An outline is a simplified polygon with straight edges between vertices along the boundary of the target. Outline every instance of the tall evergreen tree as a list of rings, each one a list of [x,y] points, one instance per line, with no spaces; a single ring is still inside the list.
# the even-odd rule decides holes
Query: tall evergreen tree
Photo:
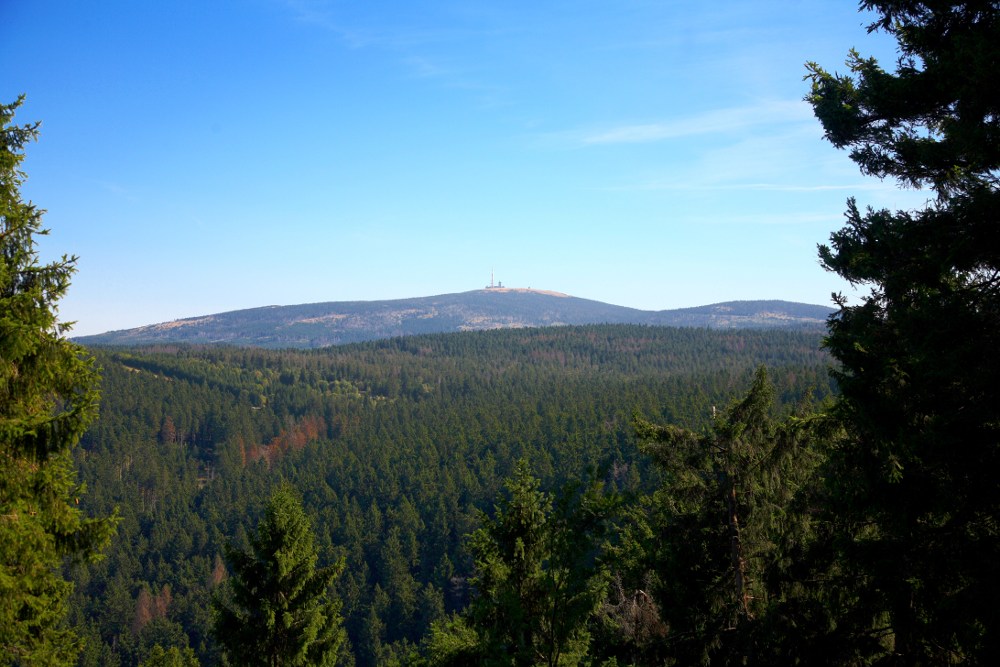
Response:
[[[234,664],[252,666],[335,665],[345,641],[339,600],[329,598],[331,585],[343,568],[343,561],[316,570],[318,556],[312,529],[299,501],[292,489],[285,484],[272,495],[261,522],[249,538],[249,551],[230,547],[225,550],[225,559],[233,574],[228,584],[228,594],[216,599],[215,635]]]
[[[827,346],[839,362],[835,375],[843,395],[835,409],[848,434],[833,450],[826,476],[830,483],[828,517],[834,529],[827,547],[837,555],[830,586],[839,645],[853,652],[840,660],[883,660],[889,664],[985,663],[1000,653],[1000,578],[995,575],[1000,552],[1000,308],[1000,254],[998,172],[1000,168],[1000,5],[994,1],[955,2],[885,0],[860,3],[879,17],[869,28],[895,37],[900,55],[893,72],[852,50],[846,75],[832,74],[815,64],[808,65],[812,88],[809,98],[831,144],[847,149],[864,174],[897,179],[903,186],[929,189],[934,197],[922,208],[914,211],[862,210],[850,200],[846,224],[819,253],[824,266],[871,293],[855,306],[835,294],[841,309],[831,321]]]
[[[587,620],[595,611],[603,590],[603,580],[591,559],[593,547],[590,538],[599,514],[589,513],[586,504],[574,507],[567,494],[554,503],[552,496],[539,489],[539,481],[531,475],[526,462],[520,461],[507,485],[510,496],[501,501],[493,519],[484,517],[482,526],[471,536],[470,548],[475,558],[477,595],[471,604],[470,615],[473,624],[481,633],[485,665],[547,666],[576,665],[588,652]]]
[[[653,571],[653,587],[661,622],[665,624],[665,654],[680,664],[775,664],[779,638],[768,634],[784,611],[787,576],[782,562],[790,546],[804,537],[796,507],[799,497],[809,488],[821,457],[814,444],[813,423],[797,415],[779,421],[772,415],[774,390],[764,367],[758,368],[747,394],[717,416],[711,429],[701,433],[671,425],[661,426],[642,421],[636,425],[645,450],[664,471],[664,482],[629,532],[640,540],[627,539],[622,552],[639,549],[641,566]]]
[[[57,322],[56,304],[69,287],[76,260],[71,257],[40,265],[35,237],[48,233],[41,225],[43,211],[21,199],[19,191],[25,177],[20,169],[25,144],[37,138],[38,124],[19,126],[11,123],[23,97],[11,105],[0,105],[0,664],[37,665],[71,664],[80,648],[74,632],[64,625],[64,604],[71,587],[57,572],[64,560],[96,557],[112,535],[116,520],[86,518],[77,506],[80,490],[75,478],[70,453],[97,412],[99,376],[92,360],[83,349],[63,337],[69,325]]]
[[[521,460],[506,485],[509,495],[498,504],[494,517],[483,516],[480,528],[472,534],[469,547],[475,559],[476,575],[473,584],[477,592],[464,617],[436,623],[425,641],[430,665],[472,665],[526,667],[552,667],[577,665],[585,661],[589,648],[588,622],[595,613],[605,588],[605,575],[594,559],[597,540],[602,533],[608,512],[606,500],[597,496],[595,487],[587,490],[568,487],[556,497],[539,489],[539,480],[532,476],[526,462]]]

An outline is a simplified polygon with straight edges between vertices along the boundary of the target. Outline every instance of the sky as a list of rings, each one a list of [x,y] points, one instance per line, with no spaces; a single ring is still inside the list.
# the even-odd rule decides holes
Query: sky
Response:
[[[850,47],[892,66],[895,43],[865,29],[870,20],[851,0],[721,0],[425,1],[269,0],[169,2],[0,0],[0,102],[27,95],[15,122],[42,121],[40,139],[26,149],[22,195],[44,209],[49,235],[38,240],[43,260],[76,254],[78,271],[58,313],[82,335],[264,305],[392,299],[481,289],[494,276],[506,286],[539,288],[651,311],[736,300],[774,299],[829,305],[831,292],[857,293],[818,264],[816,246],[842,225],[849,196],[865,207],[914,208],[928,196],[861,175],[846,153],[830,146],[804,97],[807,60],[841,72]]]

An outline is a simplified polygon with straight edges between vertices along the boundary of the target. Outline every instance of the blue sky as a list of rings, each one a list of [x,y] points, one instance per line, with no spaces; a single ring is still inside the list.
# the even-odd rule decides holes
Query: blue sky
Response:
[[[856,196],[860,204],[910,209],[927,196],[861,176],[846,154],[829,147],[803,98],[806,60],[839,70],[851,46],[891,64],[894,45],[883,36],[869,36],[855,2],[722,0],[709,3],[629,0],[411,2],[284,0],[170,2],[3,0],[0,4],[0,51],[7,73],[0,81],[0,100],[28,94],[17,121],[42,120],[41,140],[27,149],[25,196],[47,210],[43,257],[78,254],[78,272],[59,312],[81,335],[210,313],[274,304],[399,298],[472,290],[489,282],[491,270],[507,286],[534,287],[649,310],[757,298],[822,303],[849,286],[818,266],[815,247],[842,224],[846,198]]]

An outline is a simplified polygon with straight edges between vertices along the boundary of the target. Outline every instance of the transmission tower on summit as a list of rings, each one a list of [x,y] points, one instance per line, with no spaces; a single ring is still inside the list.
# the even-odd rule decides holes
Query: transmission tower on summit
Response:
[[[494,282],[494,272],[491,268],[491,279],[490,284],[485,286],[485,289],[498,289],[503,288],[502,282]]]

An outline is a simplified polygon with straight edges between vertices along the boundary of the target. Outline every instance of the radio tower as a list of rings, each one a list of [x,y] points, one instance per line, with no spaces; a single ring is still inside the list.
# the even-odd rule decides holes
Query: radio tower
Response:
[[[499,283],[495,282],[494,270],[491,267],[491,279],[490,284],[486,286],[486,289],[498,289],[503,288],[502,282]]]

